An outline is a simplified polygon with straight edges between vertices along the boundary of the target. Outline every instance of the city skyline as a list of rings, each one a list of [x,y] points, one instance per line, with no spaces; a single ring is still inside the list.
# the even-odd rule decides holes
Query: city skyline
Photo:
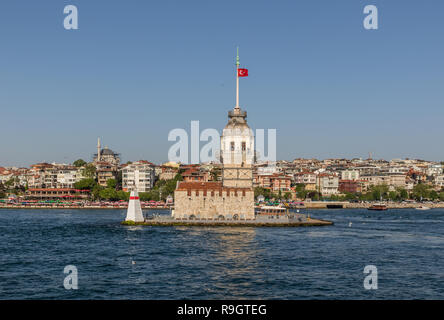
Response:
[[[90,162],[97,137],[101,136],[104,145],[122,154],[122,161],[145,159],[157,163],[167,162],[168,150],[174,142],[168,142],[168,132],[176,127],[190,131],[190,121],[199,119],[202,129],[215,128],[221,132],[226,114],[235,104],[234,56],[236,46],[240,47],[241,65],[249,69],[250,75],[241,84],[240,106],[246,109],[253,129],[277,128],[277,159],[312,158],[367,158],[369,151],[377,159],[405,158],[444,161],[444,149],[441,142],[444,93],[444,71],[442,36],[444,27],[440,23],[441,2],[433,1],[416,8],[411,1],[373,1],[380,11],[380,29],[369,31],[362,28],[363,10],[368,1],[346,1],[334,4],[323,1],[304,1],[297,3],[258,3],[250,1],[239,3],[172,2],[159,4],[135,3],[106,3],[107,15],[103,15],[103,3],[71,2],[79,7],[79,30],[63,30],[63,2],[27,3],[18,1],[0,5],[0,33],[4,42],[0,64],[2,70],[0,100],[2,117],[0,149],[0,166],[27,166],[41,162],[71,163],[80,158]]]

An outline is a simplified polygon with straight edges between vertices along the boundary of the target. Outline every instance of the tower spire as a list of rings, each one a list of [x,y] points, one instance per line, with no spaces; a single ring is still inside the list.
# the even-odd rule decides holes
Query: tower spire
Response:
[[[240,108],[239,105],[239,67],[240,63],[239,54],[239,47],[237,47],[236,65],[236,104],[235,109],[239,109]]]
[[[101,157],[101,150],[100,137],[98,137],[97,152],[97,161],[100,161]]]

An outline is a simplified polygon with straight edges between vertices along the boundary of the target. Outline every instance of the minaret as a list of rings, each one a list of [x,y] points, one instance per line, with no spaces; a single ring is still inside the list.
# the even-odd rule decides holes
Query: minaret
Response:
[[[100,137],[98,138],[97,151],[97,161],[99,162],[101,159],[101,150]]]

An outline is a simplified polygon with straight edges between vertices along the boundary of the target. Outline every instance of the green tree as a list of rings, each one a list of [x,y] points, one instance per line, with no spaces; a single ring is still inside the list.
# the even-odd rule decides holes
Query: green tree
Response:
[[[86,165],[88,163],[82,159],[79,159],[75,161],[74,160],[73,165],[76,167],[81,167]]]
[[[123,200],[128,201],[129,199],[130,193],[128,192],[122,191],[124,190],[120,190],[118,191],[117,192],[117,197],[119,200]],[[142,201],[142,196],[141,198],[139,193],[140,200],[141,199]]]
[[[86,190],[93,190],[93,188],[97,185],[96,181],[92,178],[85,178],[87,179],[83,179],[73,184],[75,189]]]
[[[298,198],[305,199],[307,195],[310,192],[305,189],[305,184],[297,184],[295,189],[296,193],[296,195]]]
[[[309,198],[315,201],[319,201],[320,199],[320,193],[316,191],[311,191],[307,194],[307,198]]]
[[[117,173],[116,180],[116,186],[117,184],[116,188],[120,190],[121,188],[122,190],[122,183],[123,179],[122,172],[120,169]]]
[[[394,191],[390,191],[388,195],[389,199],[393,201],[395,201],[399,199],[399,195],[398,192]]]
[[[347,192],[345,192],[345,194],[343,198],[343,200],[349,201],[352,200],[356,200],[358,197],[358,195],[353,193]]]
[[[256,199],[259,195],[265,196],[263,197],[266,199],[270,199],[271,195],[271,191],[268,189],[266,189],[261,187],[258,187],[254,188],[254,195]]]
[[[413,198],[417,200],[425,199],[429,198],[430,192],[430,186],[425,184],[416,184],[418,185],[414,186],[412,193]]]
[[[433,201],[439,198],[439,194],[434,190],[431,190],[429,193],[429,199],[433,200]]]
[[[399,200],[404,200],[408,199],[409,195],[408,196],[408,192],[405,188],[399,187],[395,190],[398,192],[399,196]]]
[[[11,178],[5,182],[4,185],[7,190],[11,190],[13,187],[15,183],[15,179],[13,178]]]
[[[150,195],[150,193],[148,192],[140,192],[139,195],[140,200],[143,201],[149,201],[151,200]]]
[[[106,183],[107,183],[107,187],[112,189],[116,189],[117,183],[116,179],[108,179]]]
[[[116,190],[111,188],[105,188],[99,192],[99,195],[101,199],[112,200],[118,200],[118,195]]]
[[[0,191],[0,199],[4,199],[6,197],[6,193],[2,191]]]
[[[92,198],[95,200],[101,199],[100,194],[100,193],[104,188],[101,186],[97,184],[93,187],[93,188],[91,192]]]
[[[444,201],[444,192],[443,191],[439,193],[439,197],[440,201]]]
[[[164,200],[170,195],[174,196],[174,192],[178,181],[182,181],[183,179],[182,175],[179,172],[173,179],[167,180],[158,180],[155,185],[153,189],[153,190],[150,191],[150,200],[154,200],[156,201],[160,200]]]
[[[388,194],[389,188],[387,185],[383,184],[379,185],[376,185],[371,187],[370,191],[372,196],[372,200],[377,200],[384,199]]]
[[[160,199],[160,193],[158,189],[156,190],[155,189],[151,190],[148,194],[149,200],[159,201]]]
[[[291,193],[290,192],[286,192],[284,195],[284,199],[286,200],[290,200],[291,198]]]
[[[96,166],[95,168],[94,164],[90,163],[91,164],[87,164],[81,171],[81,173],[84,177],[89,178],[95,178],[96,174]]]
[[[218,181],[218,178],[221,174],[221,168],[215,167],[213,168],[212,168],[210,172],[211,180],[214,181]]]

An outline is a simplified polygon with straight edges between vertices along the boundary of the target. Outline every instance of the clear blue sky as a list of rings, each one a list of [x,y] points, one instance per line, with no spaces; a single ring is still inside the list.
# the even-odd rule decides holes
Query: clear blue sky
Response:
[[[79,157],[90,161],[99,135],[104,144],[121,153],[124,161],[144,159],[159,163],[167,160],[167,152],[172,143],[167,141],[168,132],[175,127],[189,130],[191,120],[200,120],[201,128],[222,129],[227,120],[227,111],[235,105],[234,63],[235,47],[240,46],[241,65],[249,69],[250,76],[241,80],[241,107],[248,111],[248,121],[253,128],[277,128],[277,158],[291,160],[297,157],[367,157],[369,151],[376,158],[405,157],[444,160],[444,2],[440,0],[415,1],[399,0],[309,0],[273,1],[249,0],[127,1],[53,0],[38,1],[6,0],[0,2],[0,166],[15,165],[25,166],[42,161],[71,162]],[[377,5],[379,12],[379,30],[369,31],[363,28],[363,7],[369,4]],[[69,3],[79,8],[79,30],[68,31],[63,28],[63,9]]]

